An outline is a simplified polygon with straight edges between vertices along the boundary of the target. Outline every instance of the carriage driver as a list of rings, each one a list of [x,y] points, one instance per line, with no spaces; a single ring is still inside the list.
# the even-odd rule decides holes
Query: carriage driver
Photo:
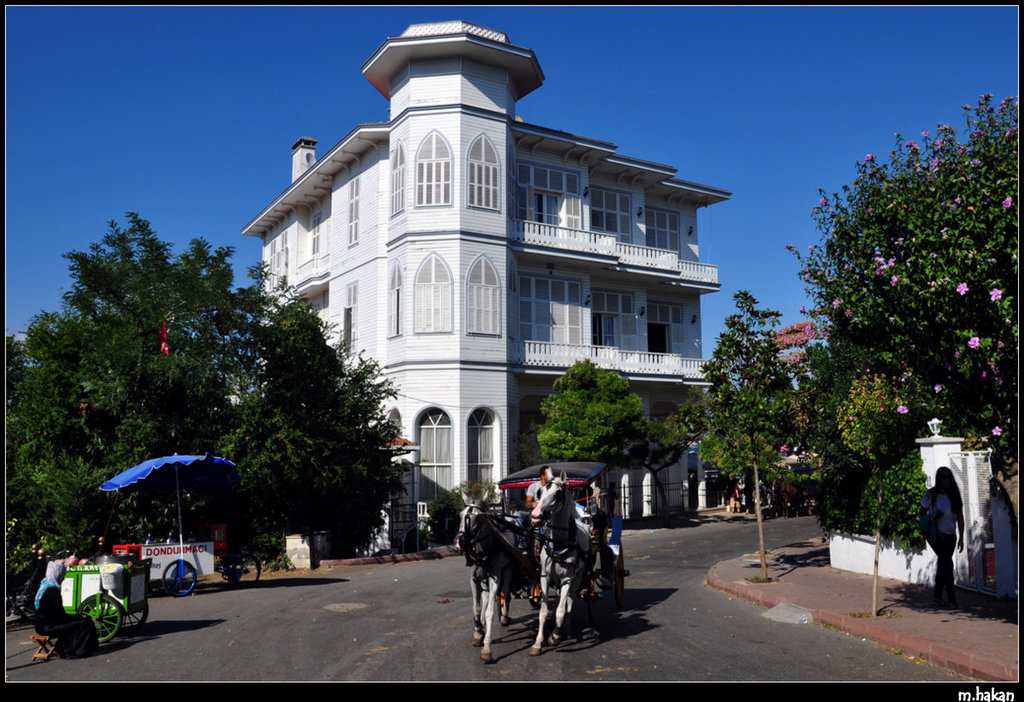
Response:
[[[552,472],[550,466],[545,465],[540,468],[539,475],[539,479],[528,486],[526,496],[526,511],[521,513],[522,524],[529,532],[527,539],[528,543],[532,543],[532,553],[539,553],[539,548],[538,535],[532,521],[531,512],[539,501],[543,489],[552,478]]]

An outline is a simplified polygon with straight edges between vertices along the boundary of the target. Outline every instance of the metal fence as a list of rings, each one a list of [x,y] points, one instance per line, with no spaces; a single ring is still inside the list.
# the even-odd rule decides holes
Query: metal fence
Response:
[[[996,591],[995,552],[995,542],[991,508],[993,484],[991,477],[990,454],[985,452],[950,453],[950,465],[962,494],[965,525],[964,539],[966,548],[954,554],[954,562],[957,573],[958,586],[989,592]]]

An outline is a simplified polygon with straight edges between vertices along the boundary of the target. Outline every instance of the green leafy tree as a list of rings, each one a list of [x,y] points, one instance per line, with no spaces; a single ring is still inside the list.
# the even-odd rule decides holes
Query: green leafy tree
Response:
[[[885,477],[891,468],[907,456],[907,446],[912,444],[916,430],[922,420],[912,380],[908,378],[895,379],[877,375],[866,375],[853,383],[846,401],[837,410],[837,423],[847,446],[864,460],[873,465],[877,488],[876,522],[874,528],[875,541],[871,616],[877,616],[878,564],[882,531]]]
[[[211,249],[202,239],[193,240],[183,253],[175,255],[142,218],[129,213],[127,228],[112,222],[103,240],[84,251],[67,253],[73,282],[60,310],[35,316],[26,334],[14,404],[8,404],[7,439],[8,508],[19,515],[20,538],[30,542],[45,538],[54,546],[91,554],[107,523],[114,530],[147,524],[144,499],[127,500],[111,517],[111,497],[97,490],[103,480],[147,458],[174,453],[210,452],[234,415],[230,398],[240,348],[244,348],[238,294],[232,288],[231,248]],[[170,353],[160,351],[165,338]],[[118,532],[121,538],[140,535]]]
[[[736,474],[750,467],[753,476],[754,488],[758,490],[762,477],[768,481],[779,468],[781,447],[792,437],[793,379],[789,365],[783,360],[776,337],[780,314],[776,311],[759,309],[757,300],[747,291],[739,291],[734,296],[738,312],[726,318],[726,329],[719,339],[714,355],[703,367],[704,378],[709,382],[707,435],[702,443],[701,454],[727,473]],[[761,577],[767,579],[767,565],[761,499],[755,499],[761,566]]]
[[[398,428],[384,416],[384,404],[394,393],[390,383],[380,379],[378,365],[327,343],[325,322],[303,301],[286,295],[270,302],[262,322],[254,331],[259,362],[251,379],[252,389],[240,399],[238,423],[224,440],[223,451],[237,463],[243,478],[239,498],[249,527],[267,555],[274,553],[285,530],[308,534],[318,530],[330,531],[333,548],[341,555],[349,555],[369,541],[373,529],[382,524],[381,509],[401,489],[400,469],[393,461],[392,447]]]
[[[813,314],[829,345],[837,348],[838,356],[850,356],[855,348],[875,372],[893,377],[909,375],[922,390],[923,416],[942,418],[947,433],[962,435],[993,450],[993,466],[1013,512],[1017,514],[1018,330],[1017,285],[1018,271],[1018,107],[1016,97],[995,105],[987,94],[974,106],[965,106],[966,128],[963,138],[949,125],[939,124],[934,135],[924,130],[919,140],[899,136],[887,162],[870,153],[856,164],[857,177],[839,193],[823,196],[813,213],[823,240],[800,257],[802,275],[815,302]],[[855,368],[833,369],[849,375]]]
[[[628,381],[613,371],[598,368],[589,359],[575,364],[553,384],[554,393],[543,400],[541,408],[545,421],[536,436],[545,460],[600,461],[612,466],[623,466],[630,462],[629,449],[644,433],[645,420],[641,398],[631,391]]]
[[[629,456],[651,474],[659,499],[662,515],[667,525],[671,526],[671,516],[668,509],[668,498],[665,486],[661,476],[664,470],[684,459],[687,451],[703,434],[706,421],[702,406],[698,404],[684,406],[666,419],[644,419],[642,436],[629,448]]]

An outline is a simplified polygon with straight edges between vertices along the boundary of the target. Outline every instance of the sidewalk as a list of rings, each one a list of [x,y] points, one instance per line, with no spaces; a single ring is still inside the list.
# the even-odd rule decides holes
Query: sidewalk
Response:
[[[781,606],[778,613],[792,621],[809,620],[856,636],[860,636],[913,657],[976,679],[988,681],[1018,681],[1018,601],[1002,601],[972,591],[958,590],[959,611],[933,605],[931,588],[883,578],[878,582],[878,606],[885,616],[867,617],[872,603],[872,576],[834,569],[830,566],[828,545],[819,539],[770,550],[768,557],[768,574],[773,582],[761,584],[748,581],[761,575],[759,555],[755,553],[718,563],[709,570],[706,582],[711,587],[770,608]]]

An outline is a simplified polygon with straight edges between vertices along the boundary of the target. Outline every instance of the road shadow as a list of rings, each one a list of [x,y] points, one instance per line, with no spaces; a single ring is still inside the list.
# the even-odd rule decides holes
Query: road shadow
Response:
[[[560,652],[566,653],[590,649],[612,642],[620,642],[664,626],[664,623],[656,623],[647,616],[648,610],[664,602],[676,593],[677,589],[644,588],[628,590],[625,606],[621,609],[617,607],[613,594],[609,591],[600,599],[595,601],[589,614],[585,600],[577,600],[573,603],[570,626],[565,631],[565,638],[556,646],[543,645],[542,655]],[[531,649],[536,638],[540,610],[532,608],[518,612],[513,608],[510,624],[495,633],[492,645],[497,649],[500,643],[503,651],[493,650],[495,663],[507,658],[527,652]],[[550,634],[554,625],[554,604],[549,609],[545,632],[546,636]],[[511,644],[512,650],[503,650]]]
[[[1016,600],[1001,599],[978,592],[957,588],[958,609],[954,610],[945,605],[934,603],[932,586],[909,583],[887,584],[885,591],[885,599],[891,601],[883,610],[901,606],[910,609],[951,613],[955,612],[958,616],[962,616],[1014,624],[1018,624],[1018,604]]]

